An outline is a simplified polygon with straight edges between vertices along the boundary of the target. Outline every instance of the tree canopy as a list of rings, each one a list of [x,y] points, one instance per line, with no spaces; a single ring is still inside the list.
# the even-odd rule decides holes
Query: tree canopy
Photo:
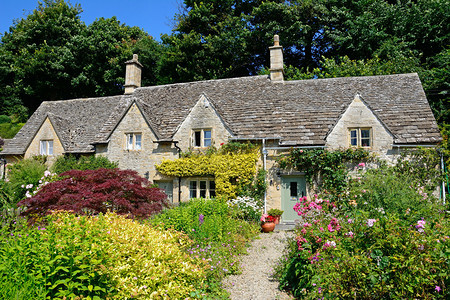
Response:
[[[38,4],[37,8],[25,18],[16,21],[1,38],[0,49],[0,114],[13,114],[24,106],[32,113],[42,101],[121,94],[124,81],[124,62],[132,57],[133,51],[142,55],[141,60],[147,63],[147,69],[155,65],[160,45],[142,29],[121,24],[115,17],[109,19],[99,18],[87,27],[80,19],[81,7],[61,0],[45,0]],[[149,71],[144,73],[143,81],[149,84],[156,84],[154,72]]]
[[[109,19],[99,18],[87,27],[80,19],[81,7],[62,0],[44,0],[30,15],[15,22],[0,40],[0,114],[11,114],[24,105],[32,112],[43,100],[50,100],[119,94],[123,92],[125,61],[137,52],[143,65],[143,85],[150,85],[253,75],[264,72],[269,65],[269,47],[273,42],[273,34],[279,34],[284,51],[287,79],[323,78],[327,77],[373,75],[415,72],[419,74],[438,122],[443,123],[449,120],[449,90],[450,0],[270,0],[184,0],[183,5],[184,10],[175,15],[176,24],[171,34],[162,36],[162,42],[158,43],[142,29],[125,25],[114,17]]]

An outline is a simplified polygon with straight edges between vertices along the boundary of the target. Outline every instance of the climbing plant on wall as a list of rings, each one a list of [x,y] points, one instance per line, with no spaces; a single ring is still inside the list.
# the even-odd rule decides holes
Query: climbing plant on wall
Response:
[[[251,144],[229,143],[224,145],[219,149],[210,149],[204,153],[194,153],[190,152],[189,155],[184,154],[181,158],[174,160],[164,160],[161,164],[156,166],[157,170],[161,173],[165,175],[177,177],[187,177],[210,176],[215,177],[216,189],[217,196],[229,199],[237,196],[237,192],[241,187],[250,185],[256,173],[259,154],[259,147]]]
[[[293,168],[299,171],[305,172],[306,178],[310,184],[314,184],[319,190],[328,192],[335,196],[339,197],[346,187],[348,175],[348,168],[345,163],[352,163],[366,162],[372,159],[368,151],[361,148],[350,148],[331,151],[323,149],[292,149],[290,153],[280,158],[278,162],[281,168]]]

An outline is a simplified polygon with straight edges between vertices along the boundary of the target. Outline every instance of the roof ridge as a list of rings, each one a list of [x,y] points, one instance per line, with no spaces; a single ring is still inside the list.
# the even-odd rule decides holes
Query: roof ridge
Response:
[[[391,74],[381,75],[376,75],[364,76],[366,75],[356,76],[337,77],[321,78],[304,79],[296,80],[286,80],[283,82],[288,84],[291,83],[305,82],[318,81],[326,81],[326,80],[330,81],[346,79],[361,79],[368,80],[376,78],[391,77],[418,77],[418,73],[414,72],[410,73]]]
[[[248,80],[268,79],[268,75],[253,75],[255,76],[250,76],[234,77],[230,78],[214,79],[195,81],[186,82],[174,83],[160,85],[150,86],[140,87],[135,90],[147,90],[151,89],[167,87],[174,86],[179,86],[196,84],[201,83],[221,82],[228,81],[233,81],[245,79]]]

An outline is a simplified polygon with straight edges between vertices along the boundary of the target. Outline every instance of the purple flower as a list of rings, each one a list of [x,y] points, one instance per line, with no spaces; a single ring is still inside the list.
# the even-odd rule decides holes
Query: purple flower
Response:
[[[201,214],[199,216],[199,224],[202,225],[204,221],[204,216],[205,215]]]
[[[438,293],[442,290],[439,286],[436,286],[435,289]]]

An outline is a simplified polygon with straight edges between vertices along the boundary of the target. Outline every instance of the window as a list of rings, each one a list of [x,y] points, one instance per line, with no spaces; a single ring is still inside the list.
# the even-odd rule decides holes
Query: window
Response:
[[[53,155],[53,140],[41,140],[40,143],[40,155]]]
[[[371,129],[369,128],[351,128],[353,129],[349,129],[350,139],[350,146],[357,147],[371,147]]]
[[[202,129],[200,130],[195,130],[193,131],[192,144],[193,147],[208,147],[212,145],[212,133],[211,129]]]
[[[126,135],[126,150],[141,150],[142,146],[142,135],[139,133],[129,133],[127,134]]]
[[[207,179],[194,179],[196,180],[191,180],[189,184],[189,198],[212,198],[216,196],[215,189],[215,183],[213,180]]]

